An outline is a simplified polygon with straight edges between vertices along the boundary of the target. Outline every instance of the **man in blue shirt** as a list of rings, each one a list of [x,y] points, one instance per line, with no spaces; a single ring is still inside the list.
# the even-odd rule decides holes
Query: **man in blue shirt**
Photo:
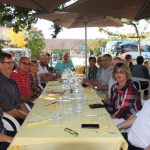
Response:
[[[57,71],[59,71],[57,72],[61,74],[66,70],[64,69],[69,69],[74,70],[74,66],[72,62],[69,58],[69,57],[68,53],[64,53],[62,56],[62,60],[57,62],[57,64],[55,66],[54,70]]]

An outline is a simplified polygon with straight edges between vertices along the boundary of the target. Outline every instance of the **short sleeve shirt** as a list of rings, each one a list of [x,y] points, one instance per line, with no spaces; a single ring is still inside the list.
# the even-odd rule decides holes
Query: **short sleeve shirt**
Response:
[[[29,73],[25,74],[22,73],[22,71],[21,73],[19,69],[15,70],[14,70],[12,74],[12,80],[13,78],[16,82],[19,89],[20,94],[26,97],[31,97],[31,89],[30,78],[30,74]]]
[[[17,85],[15,81],[9,78],[8,78],[1,73],[0,74],[0,85],[1,83],[0,88],[0,106],[2,110],[2,111],[6,111],[6,112],[11,110],[15,108],[19,108],[20,106],[20,105],[25,101],[21,100],[19,92]]]
[[[57,62],[57,64],[55,66],[55,70],[59,72],[61,75],[65,70],[66,69],[73,69],[74,67],[74,66],[71,60],[69,60],[65,63],[64,63],[61,61]]]

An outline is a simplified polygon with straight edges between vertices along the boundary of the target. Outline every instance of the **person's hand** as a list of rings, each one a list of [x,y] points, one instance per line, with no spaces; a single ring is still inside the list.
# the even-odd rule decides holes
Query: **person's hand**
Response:
[[[19,109],[18,110],[22,115],[27,116],[27,113]]]
[[[7,136],[6,141],[6,142],[11,143],[13,139],[13,137]]]
[[[2,134],[0,134],[0,142],[4,142],[11,143],[13,139],[12,137]]]
[[[116,119],[116,116],[115,115],[111,115],[112,120],[113,119]]]

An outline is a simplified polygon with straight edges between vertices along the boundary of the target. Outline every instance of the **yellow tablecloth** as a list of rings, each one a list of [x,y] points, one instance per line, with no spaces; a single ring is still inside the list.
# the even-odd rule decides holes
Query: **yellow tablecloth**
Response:
[[[89,108],[88,105],[94,103],[101,102],[99,97],[97,95],[94,90],[86,89],[81,89],[82,93],[87,97],[84,107],[84,113],[79,113],[71,114],[65,117],[60,120],[50,120],[56,112],[57,114],[58,107],[58,103],[50,105],[49,104],[55,101],[60,96],[50,95],[46,94],[46,90],[50,88],[54,88],[55,89],[60,87],[58,86],[52,86],[50,83],[43,92],[36,102],[34,107],[26,119],[20,130],[15,137],[13,141],[7,150],[121,150],[119,149],[127,150],[127,143],[123,138],[118,130],[112,122],[112,120],[104,108],[92,109]],[[81,128],[81,123],[98,123],[101,127],[98,129],[85,129]],[[67,133],[69,132],[64,131],[64,128],[69,128],[75,131],[79,134],[78,137],[72,136],[74,135]],[[66,110],[72,103],[62,106],[61,112]]]

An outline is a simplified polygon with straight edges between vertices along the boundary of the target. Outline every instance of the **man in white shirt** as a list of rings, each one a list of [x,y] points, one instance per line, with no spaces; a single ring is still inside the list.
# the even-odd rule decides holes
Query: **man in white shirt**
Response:
[[[103,69],[102,67],[101,72],[99,76],[98,78],[97,76],[97,78],[99,82],[96,83],[97,89],[100,90],[108,90],[108,84],[112,73],[112,69],[111,65],[112,59],[111,55],[107,54],[104,54],[102,58],[103,64],[102,62],[103,66]]]
[[[137,147],[142,148],[146,150],[149,150],[150,148],[150,100],[149,100],[145,102],[143,107],[141,111],[140,111],[135,115],[131,117],[127,120],[119,124],[118,127],[120,129],[128,128],[131,127],[128,133],[128,139],[131,144]]]
[[[56,80],[58,76],[57,75],[56,73],[49,73],[46,66],[47,66],[47,62],[48,56],[45,54],[41,54],[40,57],[39,65],[38,66],[38,70],[37,74],[38,74],[40,78],[40,82],[43,88],[46,86],[46,82]]]

